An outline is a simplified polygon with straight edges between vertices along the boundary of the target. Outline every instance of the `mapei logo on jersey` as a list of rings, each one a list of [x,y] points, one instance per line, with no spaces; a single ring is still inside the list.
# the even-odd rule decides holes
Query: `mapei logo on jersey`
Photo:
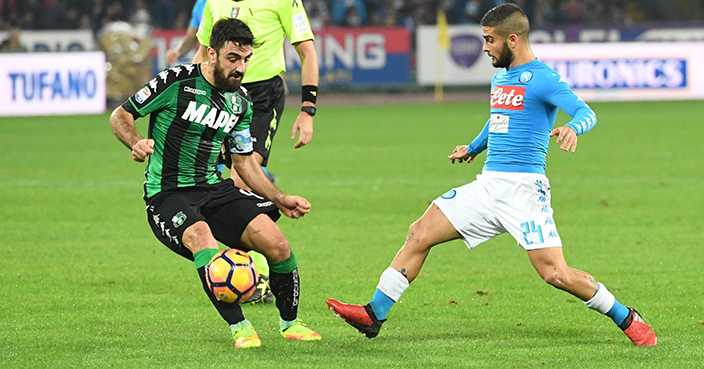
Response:
[[[491,107],[494,108],[510,110],[523,110],[524,106],[525,92],[525,87],[519,86],[495,86],[494,90],[492,91],[490,103]]]
[[[146,86],[135,94],[135,101],[140,104],[144,103],[151,95],[151,91],[150,91],[149,87]]]
[[[206,104],[199,104],[194,101],[190,101],[181,118],[188,121],[198,123],[217,130],[223,126],[225,132],[229,132],[235,125],[238,119],[238,115],[229,113],[210,106]]]

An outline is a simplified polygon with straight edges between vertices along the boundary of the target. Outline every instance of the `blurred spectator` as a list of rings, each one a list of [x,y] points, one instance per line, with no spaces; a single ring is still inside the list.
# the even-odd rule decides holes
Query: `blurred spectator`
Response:
[[[363,25],[363,20],[359,10],[357,7],[353,6],[348,8],[344,18],[342,22],[342,26],[347,27],[359,27]]]
[[[479,24],[482,17],[484,13],[482,6],[482,0],[469,0],[463,6],[459,15],[459,19],[458,23],[463,24]]]
[[[322,29],[328,26],[332,26],[331,16],[329,8],[327,2],[324,0],[304,0],[304,6],[308,15],[309,21],[312,29],[315,30]]]
[[[332,13],[333,19],[336,24],[350,26],[366,24],[367,22],[367,10],[364,1],[360,0],[332,0]]]
[[[130,22],[134,24],[140,24],[142,23],[147,24],[151,24],[151,17],[150,13],[145,4],[144,0],[135,0],[135,1],[131,10],[132,12],[130,18]]]
[[[112,21],[130,21],[134,24],[148,24],[152,27],[166,29],[185,29],[194,0],[0,0],[0,30],[15,27],[23,29],[70,29],[91,28],[96,32]],[[443,10],[450,24],[478,24],[485,11],[508,0],[301,0],[307,11],[313,29],[340,26],[406,26],[412,33],[418,25],[435,24],[437,11]],[[638,22],[693,20],[704,21],[703,14],[686,10],[686,6],[674,7],[662,0],[510,0],[524,9],[535,28],[569,24],[629,25]],[[693,4],[704,0],[689,0]],[[684,0],[676,3],[684,4]]]
[[[26,47],[20,43],[20,38],[21,34],[20,29],[14,28],[10,30],[8,39],[4,41],[0,44],[0,52],[5,53],[19,53],[28,51]]]
[[[175,9],[173,1],[167,0],[158,0],[150,2],[154,5],[152,5],[152,12],[154,24],[153,24],[156,28],[160,28],[165,29],[172,28],[175,18]]]

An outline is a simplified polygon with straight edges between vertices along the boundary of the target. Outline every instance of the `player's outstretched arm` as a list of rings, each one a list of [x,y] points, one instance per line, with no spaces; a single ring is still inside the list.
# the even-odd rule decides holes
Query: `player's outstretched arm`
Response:
[[[252,155],[246,155],[232,154],[232,158],[233,166],[242,179],[254,192],[263,196],[270,200],[287,216],[294,219],[300,218],[309,212],[311,207],[310,203],[304,197],[286,195],[267,179],[257,162]]]
[[[113,133],[123,144],[132,150],[132,157],[134,161],[141,162],[145,161],[146,157],[154,152],[153,147],[154,143],[152,139],[143,139],[136,130],[134,117],[121,106],[118,106],[112,113],[110,117],[110,122]]]
[[[447,158],[450,159],[452,164],[454,164],[456,160],[460,163],[464,162],[471,163],[477,155],[470,155],[467,150],[468,146],[466,145],[458,145],[453,151],[451,155]]]
[[[173,65],[177,60],[180,56],[185,54],[195,46],[196,38],[197,28],[189,26],[185,35],[174,49],[171,49],[166,52],[167,62],[169,65]]]

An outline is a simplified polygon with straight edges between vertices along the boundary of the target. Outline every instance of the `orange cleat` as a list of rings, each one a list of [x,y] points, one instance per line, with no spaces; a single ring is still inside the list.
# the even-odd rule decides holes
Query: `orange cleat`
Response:
[[[642,346],[655,346],[657,343],[657,337],[655,333],[644,321],[639,313],[634,309],[628,306],[629,314],[620,327],[627,336],[635,345]]]
[[[330,309],[334,311],[335,315],[340,317],[346,322],[351,325],[368,338],[372,338],[377,336],[380,330],[381,326],[386,320],[381,320],[377,319],[369,304],[363,306],[361,305],[354,305],[342,303],[332,298],[326,301],[326,302]]]

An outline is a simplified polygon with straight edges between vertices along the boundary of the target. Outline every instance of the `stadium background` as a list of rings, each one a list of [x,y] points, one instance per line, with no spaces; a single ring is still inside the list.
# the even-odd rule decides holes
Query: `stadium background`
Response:
[[[599,125],[581,139],[577,154],[563,154],[553,146],[548,157],[554,204],[568,263],[596,274],[625,303],[633,302],[660,336],[659,346],[647,351],[630,345],[617,329],[573,298],[544,286],[510,237],[501,236],[470,252],[459,241],[433,250],[426,266],[376,340],[365,340],[330,314],[323,303],[328,296],[355,303],[369,299],[379,276],[403,241],[407,228],[435,196],[472,179],[482,166],[449,166],[444,160],[453,147],[471,140],[486,121],[489,78],[495,71],[481,52],[478,20],[488,8],[503,1],[483,0],[303,0],[314,28],[321,66],[321,92],[314,139],[308,147],[294,151],[288,137],[298,105],[299,66],[290,45],[286,46],[290,93],[271,167],[285,191],[306,196],[315,208],[304,220],[278,222],[298,255],[303,283],[301,309],[304,319],[325,336],[321,345],[300,347],[277,339],[273,306],[249,306],[244,310],[263,338],[262,352],[232,352],[227,331],[198,289],[192,268],[156,241],[143,220],[142,165],[130,161],[129,152],[111,135],[108,112],[166,66],[165,52],[184,34],[193,1],[0,0],[0,228],[0,353],[0,367],[214,367],[228,361],[248,367],[324,367],[566,367],[699,368],[704,360],[704,318],[701,265],[704,258],[703,189],[704,137],[700,116],[704,108],[704,1],[551,0],[517,1],[531,17],[535,55],[551,63],[598,114]],[[144,134],[146,119],[137,126]]]
[[[304,3],[315,31],[321,70],[320,84],[328,98],[335,92],[394,92],[393,97],[419,97],[415,94],[430,91],[438,84],[449,85],[451,91],[483,91],[494,71],[481,51],[481,37],[477,24],[484,12],[503,0],[419,0],[409,1],[387,0],[305,0]],[[61,52],[104,51],[107,61],[107,98],[109,107],[123,100],[158,71],[167,67],[165,52],[176,45],[187,28],[193,1],[93,0],[2,0],[0,4],[0,49],[5,52]],[[535,0],[518,2],[532,20],[532,43],[588,43],[641,41],[648,42],[688,42],[704,40],[702,0],[661,1],[597,0]],[[21,88],[22,84],[46,90],[53,83],[68,84],[66,75],[60,83],[49,76],[42,86],[35,80],[30,81],[28,76],[5,78],[3,83],[12,93],[7,104],[33,102],[41,106],[45,101],[37,98],[44,93]],[[300,67],[295,50],[287,44],[287,81],[294,94],[300,85]],[[64,102],[72,100],[66,89],[58,92],[52,91],[52,99],[62,93]],[[689,89],[693,81],[689,80],[666,88]],[[631,65],[632,73],[640,74],[635,78],[648,79],[647,73]],[[630,59],[663,59],[653,52]],[[438,45],[437,24],[441,24],[440,33],[448,39]],[[641,97],[608,97],[601,100],[637,99]],[[187,54],[178,62],[189,62],[194,54]],[[664,86],[642,85],[629,88],[659,88]],[[684,73],[692,66],[675,66]],[[624,87],[611,84],[596,89]],[[647,44],[640,44],[639,49],[652,50]],[[437,22],[440,12],[446,21]],[[448,54],[445,61],[437,54]],[[346,95],[339,101],[350,101]],[[617,75],[608,70],[601,73]],[[659,76],[662,70],[652,72]]]

